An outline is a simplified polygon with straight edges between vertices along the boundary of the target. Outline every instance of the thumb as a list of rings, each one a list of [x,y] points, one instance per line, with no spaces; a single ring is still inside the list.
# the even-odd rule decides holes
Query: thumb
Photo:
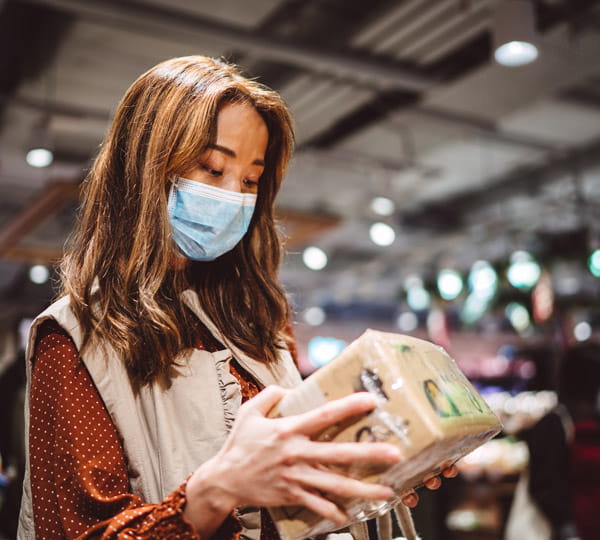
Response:
[[[288,390],[276,385],[269,385],[246,404],[248,408],[258,412],[264,416],[279,402],[288,391]]]

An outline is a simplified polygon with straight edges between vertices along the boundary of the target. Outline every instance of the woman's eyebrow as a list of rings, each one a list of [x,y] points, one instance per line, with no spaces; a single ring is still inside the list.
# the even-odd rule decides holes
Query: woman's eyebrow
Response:
[[[231,149],[217,144],[212,144],[207,147],[213,149],[234,158],[238,158],[236,152]],[[263,159],[257,159],[252,162],[252,164],[264,167],[265,163]]]

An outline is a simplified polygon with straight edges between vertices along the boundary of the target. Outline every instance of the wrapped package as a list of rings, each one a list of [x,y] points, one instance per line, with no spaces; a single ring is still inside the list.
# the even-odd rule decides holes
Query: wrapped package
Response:
[[[391,486],[397,495],[388,501],[330,498],[347,511],[352,523],[383,514],[399,503],[404,493],[421,485],[424,478],[450,465],[500,432],[502,427],[500,422],[447,353],[440,347],[426,341],[404,335],[368,330],[329,363],[315,372],[291,392],[268,414],[272,417],[287,416],[308,411],[325,403],[359,391],[369,391],[377,396],[377,408],[370,413],[335,425],[313,437],[316,441],[376,441],[392,443],[401,450],[401,461],[390,467],[361,463],[345,467],[329,466],[335,471],[356,478]],[[304,507],[284,506],[269,509],[283,540],[294,540],[332,531],[339,527]]]

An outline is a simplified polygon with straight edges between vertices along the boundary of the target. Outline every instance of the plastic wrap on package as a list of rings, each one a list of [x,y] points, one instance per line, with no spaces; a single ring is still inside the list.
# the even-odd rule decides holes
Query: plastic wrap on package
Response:
[[[332,361],[314,373],[284,398],[270,413],[271,417],[299,414],[335,399],[360,391],[368,391],[377,396],[377,408],[370,413],[333,426],[312,438],[316,440],[344,442],[383,441],[394,444],[400,449],[402,457],[399,463],[388,468],[372,464],[359,463],[348,467],[331,466],[330,468],[351,477],[390,485],[397,495],[386,502],[333,498],[334,502],[344,508],[354,523],[383,514],[399,503],[403,493],[420,486],[424,478],[450,465],[500,432],[502,427],[498,419],[451,358],[442,348],[424,340],[397,334],[368,330]],[[304,507],[284,506],[269,509],[283,540],[294,540],[335,530],[338,526]]]

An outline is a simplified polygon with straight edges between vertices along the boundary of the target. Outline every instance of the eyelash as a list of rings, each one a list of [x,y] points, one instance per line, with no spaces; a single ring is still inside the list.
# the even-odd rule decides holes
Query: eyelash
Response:
[[[208,166],[204,164],[200,164],[200,167],[206,171],[207,173],[216,178],[218,178],[222,176],[223,172],[213,169]],[[254,186],[258,186],[259,182],[246,179],[245,178],[244,183],[247,185]]]
[[[215,177],[219,177],[223,175],[222,171],[218,171],[214,169],[213,169],[208,166],[204,164],[200,164],[201,168],[205,170],[207,172],[212,176]]]

